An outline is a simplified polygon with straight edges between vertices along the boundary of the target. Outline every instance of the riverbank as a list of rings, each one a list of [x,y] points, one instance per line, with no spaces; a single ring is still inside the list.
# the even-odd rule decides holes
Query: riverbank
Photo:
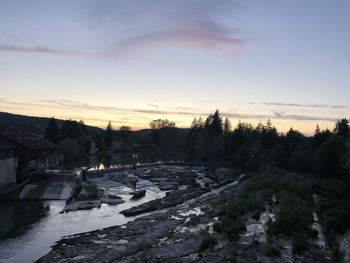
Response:
[[[220,212],[219,205],[225,200],[225,195],[231,193],[228,189],[236,187],[238,183],[244,176],[238,177],[233,175],[229,169],[220,169],[215,172],[206,170],[202,168],[176,167],[164,167],[148,170],[138,171],[138,176],[151,181],[166,188],[171,188],[165,197],[141,204],[120,212],[127,216],[143,215],[138,218],[123,225],[71,236],[60,240],[49,254],[41,258],[36,262],[109,262],[121,260],[121,262],[144,262],[146,250],[150,249],[157,243],[157,247],[152,250],[147,258],[151,262],[161,262],[170,257],[180,257],[196,252],[205,238],[199,233],[207,228],[212,228]],[[201,219],[197,222],[198,215]]]
[[[295,190],[299,189],[295,198],[303,194],[311,195],[307,184],[303,189],[304,181],[294,181],[301,178],[297,175],[277,175],[267,173],[259,175],[236,175],[233,170],[223,168],[214,170],[201,168],[171,167],[158,167],[147,170],[139,171],[137,176],[152,181],[159,187],[169,189],[164,197],[143,203],[120,212],[126,216],[138,216],[125,224],[66,237],[57,242],[49,253],[36,261],[41,263],[52,262],[152,262],[265,262],[269,263],[278,262],[333,262],[332,254],[324,240],[323,231],[316,214],[311,221],[299,221],[299,217],[282,218],[283,209],[292,209],[291,204],[283,204],[285,194],[293,194]],[[287,229],[277,228],[286,219],[290,225],[310,228],[315,235],[304,241],[295,240],[284,233]],[[307,215],[313,211],[309,203],[301,204],[300,209],[309,208]],[[279,188],[282,195],[276,190],[276,196],[272,190]],[[293,214],[303,214],[304,209],[299,213],[293,210]]]
[[[94,208],[90,210],[74,211],[58,215],[65,218],[65,223],[69,228],[62,238],[62,232],[51,242],[52,248],[50,253],[49,244],[42,254],[49,253],[36,260],[39,262],[195,262],[334,262],[324,232],[322,221],[316,208],[318,197],[313,196],[313,184],[300,175],[279,170],[273,170],[251,175],[239,174],[232,168],[210,168],[175,165],[162,165],[154,167],[146,167],[115,172],[89,179],[89,183],[100,193],[99,197],[118,196],[125,202],[112,205],[102,204],[100,208]],[[340,240],[340,248],[347,250],[348,244]],[[304,230],[309,231],[303,240],[298,239]],[[108,225],[103,223],[108,211]],[[137,198],[133,198],[135,193],[143,193]],[[81,228],[87,224],[90,228]],[[8,260],[7,262],[22,262]]]

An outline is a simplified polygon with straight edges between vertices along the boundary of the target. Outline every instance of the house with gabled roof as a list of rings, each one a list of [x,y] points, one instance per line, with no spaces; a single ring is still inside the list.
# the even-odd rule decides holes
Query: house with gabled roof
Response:
[[[11,128],[0,129],[0,191],[9,190],[26,180],[32,171],[43,169],[47,163],[47,158],[49,158],[57,148],[56,145],[25,129]]]

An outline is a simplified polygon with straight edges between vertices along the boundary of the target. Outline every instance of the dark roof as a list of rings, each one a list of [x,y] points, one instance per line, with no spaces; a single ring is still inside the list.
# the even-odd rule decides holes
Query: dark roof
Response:
[[[25,130],[9,129],[1,129],[0,131],[0,135],[1,135],[17,143],[26,148],[31,150],[48,149],[55,149],[57,146],[49,141],[42,138],[35,134]]]

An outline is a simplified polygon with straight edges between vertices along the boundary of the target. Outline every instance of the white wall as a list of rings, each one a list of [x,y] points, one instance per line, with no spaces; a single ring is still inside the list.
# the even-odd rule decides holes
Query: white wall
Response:
[[[4,159],[0,160],[0,190],[6,190],[6,186],[14,186],[16,183],[16,173],[17,167],[16,158],[7,158],[9,159]]]

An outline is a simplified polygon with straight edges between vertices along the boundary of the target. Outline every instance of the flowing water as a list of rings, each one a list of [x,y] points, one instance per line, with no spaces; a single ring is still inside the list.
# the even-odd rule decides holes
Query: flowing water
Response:
[[[117,225],[121,225],[133,220],[137,217],[143,216],[154,212],[146,213],[133,217],[125,217],[118,212],[148,201],[164,197],[166,192],[160,190],[154,184],[147,180],[139,180],[136,189],[146,189],[146,195],[142,198],[134,201],[128,193],[134,190],[112,181],[105,178],[93,180],[98,186],[107,192],[122,197],[125,203],[114,205],[102,204],[101,208],[94,208],[90,210],[83,210],[66,213],[60,213],[63,209],[65,205],[65,201],[1,201],[0,206],[6,208],[4,212],[0,213],[0,262],[32,262],[49,252],[53,244],[65,236],[77,234]],[[186,209],[189,205],[194,203],[199,199],[213,194],[216,195],[227,188],[236,185],[246,175],[242,174],[236,181],[186,201],[177,207]],[[169,208],[157,210],[157,212],[167,211]],[[199,207],[196,212],[200,211]]]
[[[53,244],[64,236],[90,231],[116,225],[120,225],[135,219],[135,217],[125,217],[118,212],[154,199],[161,198],[165,195],[165,192],[161,191],[151,183],[145,180],[140,180],[137,186],[138,189],[146,189],[146,196],[138,200],[131,200],[129,193],[133,189],[121,186],[112,182],[101,181],[104,187],[108,186],[109,191],[122,197],[125,203],[117,205],[112,205],[102,204],[101,208],[96,208],[89,210],[76,211],[62,214],[60,213],[65,205],[65,201],[2,201],[0,204],[1,209],[0,218],[0,262],[32,262],[50,251]]]

